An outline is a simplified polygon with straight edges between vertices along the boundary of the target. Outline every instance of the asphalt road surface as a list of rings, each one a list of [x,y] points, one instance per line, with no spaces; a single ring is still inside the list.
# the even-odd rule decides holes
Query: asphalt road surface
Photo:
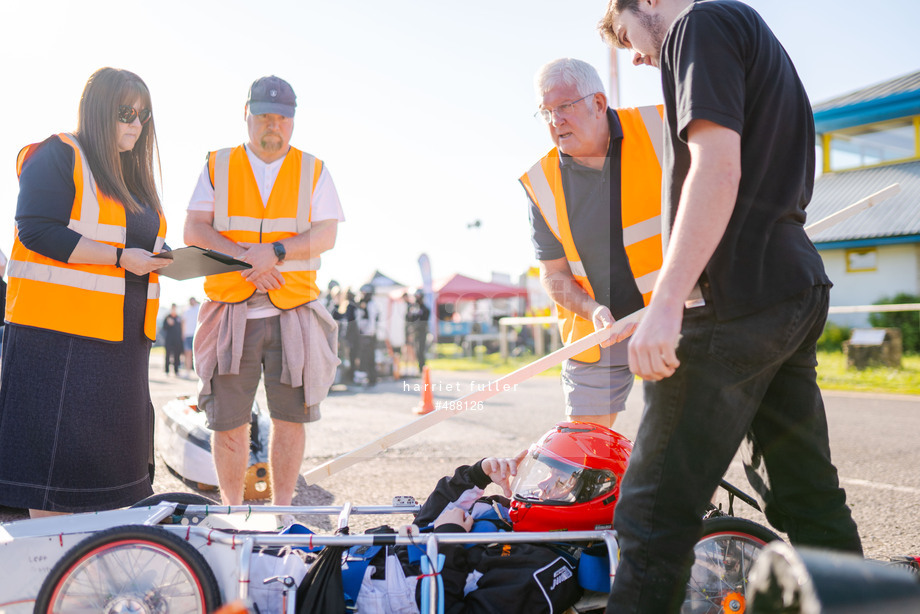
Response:
[[[300,480],[294,505],[390,504],[394,495],[410,495],[422,501],[440,477],[452,472],[454,467],[487,456],[511,456],[525,448],[563,416],[562,392],[557,377],[538,376],[488,400],[481,410],[464,412],[374,457],[310,486]],[[901,554],[920,555],[920,476],[916,444],[920,428],[920,397],[826,392],[825,397],[831,437],[832,453],[862,536],[867,556],[882,559]],[[371,389],[355,388],[333,392],[322,405],[323,419],[309,426],[304,471],[364,444],[416,418],[411,409],[420,403],[419,378],[396,381],[383,380]],[[433,372],[434,401],[439,404],[461,396],[498,377],[485,373]],[[163,375],[161,357],[153,356],[150,374],[153,403],[158,409],[178,395],[196,393],[197,382],[189,378]],[[616,429],[631,439],[635,435],[642,409],[641,384],[636,385],[628,401],[628,410],[618,418]],[[155,492],[191,491],[217,498],[217,493],[198,491],[171,473],[158,456]],[[408,518],[353,517],[352,532],[385,523],[403,524]],[[734,462],[726,477],[730,482],[750,492],[739,461]],[[761,514],[736,501],[735,513],[766,524]],[[0,508],[0,522],[26,517],[22,510]],[[312,518],[308,524],[324,530],[330,528],[335,519]],[[264,406],[264,391],[260,390],[258,400]]]

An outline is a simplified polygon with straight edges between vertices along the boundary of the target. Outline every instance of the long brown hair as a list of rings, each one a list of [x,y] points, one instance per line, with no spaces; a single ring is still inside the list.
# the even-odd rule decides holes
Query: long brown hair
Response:
[[[142,205],[162,213],[162,207],[157,192],[154,174],[154,156],[159,169],[160,168],[153,113],[143,128],[137,142],[132,150],[120,153],[117,148],[116,117],[119,105],[133,105],[137,99],[141,100],[140,107],[152,110],[150,94],[146,85],[140,77],[130,71],[106,67],[98,70],[87,81],[80,100],[76,136],[85,154],[98,189],[102,193],[122,203],[125,208],[134,213],[140,212]]]

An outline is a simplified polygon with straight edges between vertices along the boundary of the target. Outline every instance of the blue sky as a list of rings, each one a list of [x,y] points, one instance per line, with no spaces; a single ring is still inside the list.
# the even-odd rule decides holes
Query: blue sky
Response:
[[[325,2],[311,0],[253,3],[231,0],[50,2],[37,0],[0,5],[0,80],[4,85],[0,105],[5,122],[0,138],[0,203],[0,248],[9,255],[16,198],[15,155],[22,146],[75,126],[78,99],[88,75],[101,66],[125,67],[141,75],[151,89],[159,139],[169,243],[180,247],[185,208],[207,151],[245,141],[243,107],[248,86],[255,77],[274,73],[291,81],[299,98],[293,144],[325,159],[337,185],[346,215],[335,250],[325,257],[319,280],[360,285],[376,268],[407,284],[419,284],[418,254],[429,253],[435,278],[458,272],[482,278],[495,271],[517,275],[533,264],[524,197],[516,178],[551,146],[545,127],[532,118],[535,102],[531,78],[542,63],[566,55],[593,63],[607,81],[609,54],[594,30],[606,1],[476,0],[454,5],[417,0]],[[920,69],[916,29],[920,19],[920,1],[900,0],[878,6],[854,0],[748,0],[769,23],[792,56],[813,102]],[[621,104],[633,106],[661,102],[657,69],[632,67],[626,54],[619,58]],[[199,283],[165,281],[164,299],[179,302],[200,291]]]

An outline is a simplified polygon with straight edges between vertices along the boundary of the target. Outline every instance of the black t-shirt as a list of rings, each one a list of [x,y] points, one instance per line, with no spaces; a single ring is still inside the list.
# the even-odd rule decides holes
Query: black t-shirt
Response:
[[[561,173],[569,221],[575,244],[597,302],[610,308],[614,318],[622,318],[642,308],[644,302],[633,277],[623,243],[621,209],[621,150],[623,134],[617,114],[609,108],[607,114],[610,131],[610,143],[604,167],[599,170],[580,165],[571,156],[560,153]],[[532,238],[537,260],[553,260],[565,257],[563,246],[549,228],[538,207],[531,201],[530,208]]]
[[[717,317],[727,319],[756,312],[816,284],[829,284],[820,256],[804,232],[805,208],[811,197],[815,171],[814,122],[808,97],[790,58],[761,17],[750,6],[734,0],[702,0],[694,3],[675,20],[662,43],[661,72],[666,110],[666,142],[663,173],[663,209],[673,221],[690,164],[690,155],[686,140],[688,123],[698,118],[711,121],[741,134],[741,177],[737,202],[725,233],[704,271]]]

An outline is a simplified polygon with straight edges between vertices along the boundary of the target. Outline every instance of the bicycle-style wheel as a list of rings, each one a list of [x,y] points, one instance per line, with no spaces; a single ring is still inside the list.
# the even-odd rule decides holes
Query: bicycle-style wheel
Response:
[[[681,614],[743,614],[746,610],[745,592],[750,572],[756,558],[768,542],[780,539],[777,535],[765,527],[749,520],[730,516],[722,516],[704,520],[704,534],[694,548],[695,560],[688,583],[686,598],[681,610]]]
[[[218,586],[213,573],[202,555],[182,539],[156,527],[140,526],[123,526],[106,530],[89,537],[69,551],[53,568],[41,587],[35,608],[35,613],[172,614],[204,614],[216,608],[220,601]]]

